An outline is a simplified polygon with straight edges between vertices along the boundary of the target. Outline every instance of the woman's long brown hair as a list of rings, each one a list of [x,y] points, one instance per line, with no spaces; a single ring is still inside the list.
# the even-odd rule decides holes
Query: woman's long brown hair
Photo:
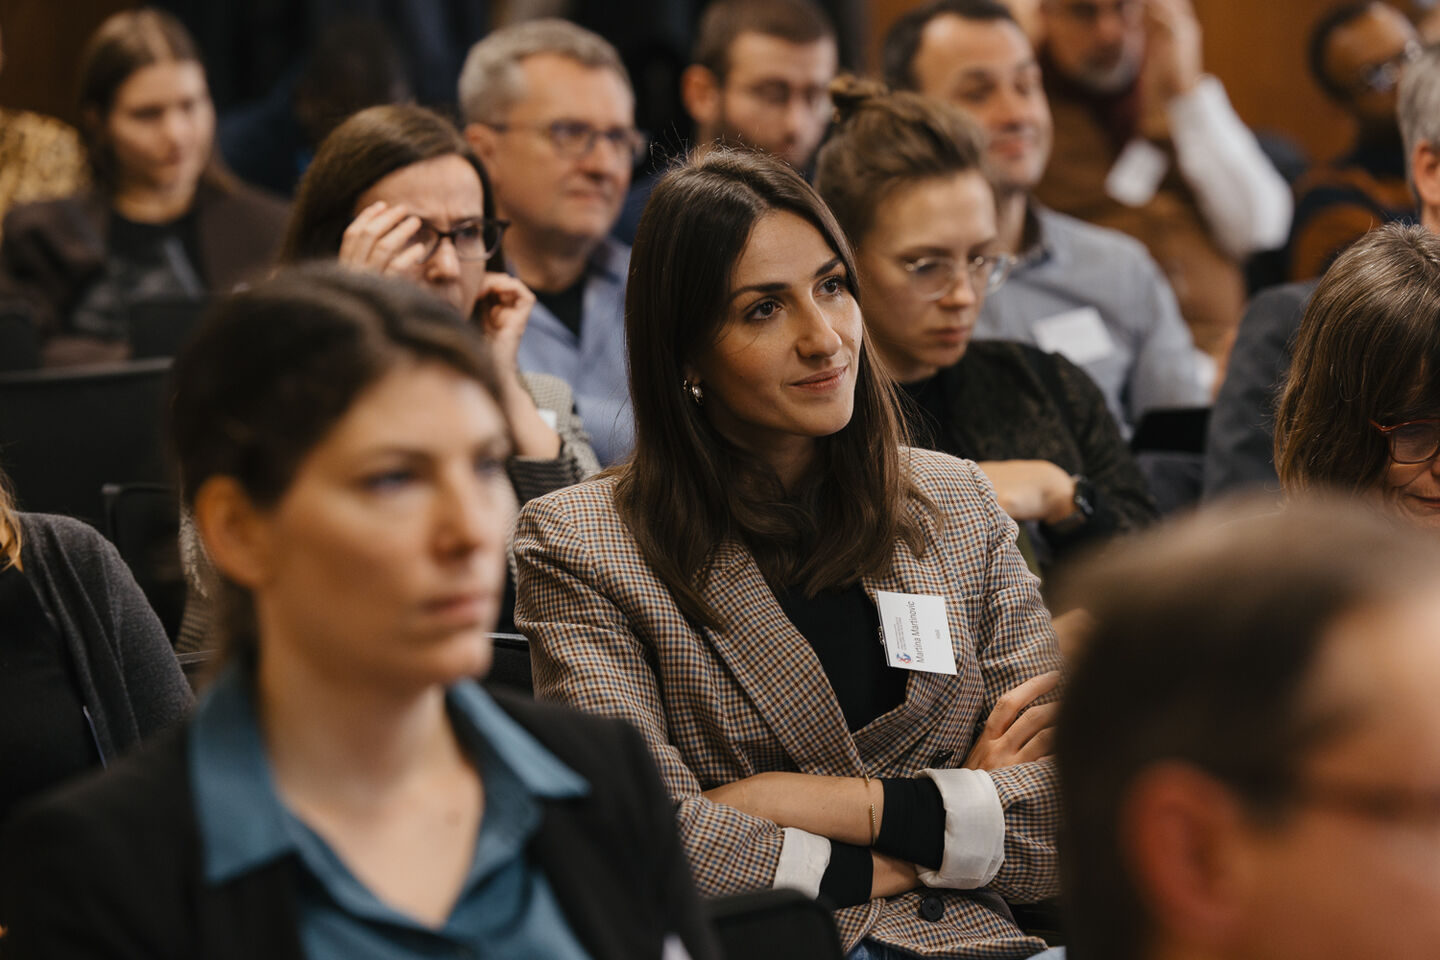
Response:
[[[668,173],[653,191],[640,224],[631,260],[626,300],[626,326],[630,382],[636,422],[636,446],[632,459],[619,469],[614,502],[651,567],[668,586],[682,611],[696,623],[724,627],[702,594],[715,548],[729,539],[743,542],[772,586],[801,586],[808,595],[888,572],[897,540],[919,555],[943,518],[911,481],[902,458],[893,384],[875,361],[867,339],[861,343],[853,418],[840,432],[819,440],[816,460],[797,490],[787,493],[770,467],[724,438],[682,388],[683,370],[713,347],[722,327],[732,272],[757,221],[774,211],[788,211],[811,223],[844,263],[852,294],[856,284],[853,254],[833,216],[811,187],[783,162],[752,152],[717,150]]]
[[[13,567],[19,569],[21,565],[22,534],[14,508],[13,501],[4,472],[0,470],[0,572]]]

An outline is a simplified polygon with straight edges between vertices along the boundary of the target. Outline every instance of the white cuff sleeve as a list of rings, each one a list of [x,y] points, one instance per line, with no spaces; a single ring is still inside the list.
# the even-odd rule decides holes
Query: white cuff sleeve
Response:
[[[958,889],[972,889],[982,887],[994,878],[1004,861],[1005,822],[1003,809],[990,775],[982,770],[958,769],[925,769],[920,774],[931,779],[939,789],[946,812],[943,858],[939,871],[921,871],[918,878],[928,886]]]
[[[1167,105],[1170,132],[1181,174],[1194,191],[1198,203],[1219,245],[1236,258],[1285,244],[1294,206],[1290,188],[1263,152],[1253,134],[1234,111],[1219,79],[1207,75],[1189,93],[1174,97]]]
[[[812,899],[818,896],[822,878],[831,858],[831,848],[829,839],[797,828],[788,827],[783,829],[783,840],[780,856],[773,883],[774,888],[792,888],[800,891]]]

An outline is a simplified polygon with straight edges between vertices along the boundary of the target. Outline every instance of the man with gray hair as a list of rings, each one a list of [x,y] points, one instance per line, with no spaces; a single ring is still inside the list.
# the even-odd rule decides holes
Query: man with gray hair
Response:
[[[493,185],[498,212],[512,224],[504,240],[510,268],[538,297],[519,350],[520,367],[561,377],[573,388],[578,409],[602,463],[609,465],[626,456],[633,443],[633,423],[626,378],[623,307],[630,248],[608,237],[626,195],[633,167],[646,148],[646,138],[635,129],[633,89],[617,51],[601,37],[565,20],[545,19],[522,23],[494,32],[471,49],[460,77],[458,93],[468,139],[485,164]]]
[[[1411,187],[1419,203],[1420,224],[1433,232],[1440,232],[1440,47],[1430,47],[1408,66],[1399,87],[1398,120],[1406,157],[1407,172]]]

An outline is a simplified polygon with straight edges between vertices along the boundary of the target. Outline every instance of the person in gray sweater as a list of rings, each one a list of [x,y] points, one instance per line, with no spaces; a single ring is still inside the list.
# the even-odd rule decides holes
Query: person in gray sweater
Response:
[[[113,760],[186,716],[193,698],[162,626],[116,549],[92,527],[71,518],[13,511],[0,485],[0,650],[0,791],[0,822],[18,801]]]

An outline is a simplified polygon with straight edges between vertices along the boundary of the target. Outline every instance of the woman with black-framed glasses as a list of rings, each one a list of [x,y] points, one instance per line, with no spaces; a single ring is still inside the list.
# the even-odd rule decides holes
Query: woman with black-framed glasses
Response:
[[[1388,225],[1372,231],[1346,251],[1327,272],[1309,302],[1295,339],[1294,357],[1276,416],[1276,467],[1286,494],[1326,486],[1362,495],[1379,494],[1380,499],[1415,524],[1440,531],[1440,337],[1440,239],[1422,227]]]
[[[523,283],[505,273],[501,242],[507,222],[498,218],[486,170],[451,122],[431,111],[412,105],[387,105],[365,109],[346,120],[323,141],[298,188],[281,260],[287,262],[330,257],[353,269],[406,278],[452,304],[485,332],[500,379],[500,399],[516,445],[507,468],[520,503],[583,479],[600,468],[565,383],[554,376],[519,372],[516,356],[536,297]]]
[[[1156,516],[1154,504],[1095,383],[1065,358],[1010,341],[970,342],[984,298],[1002,285],[1014,261],[997,251],[995,195],[982,170],[981,132],[952,107],[908,93],[890,94],[878,85],[842,77],[832,89],[840,120],[818,159],[817,186],[855,246],[866,326],[877,350],[911,401],[912,442],[981,463],[1007,513],[1028,528],[1043,570],[1099,538],[1144,525]]]

